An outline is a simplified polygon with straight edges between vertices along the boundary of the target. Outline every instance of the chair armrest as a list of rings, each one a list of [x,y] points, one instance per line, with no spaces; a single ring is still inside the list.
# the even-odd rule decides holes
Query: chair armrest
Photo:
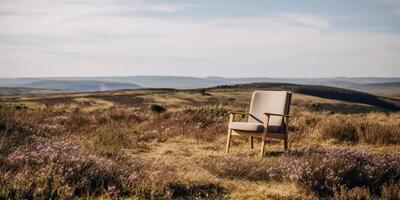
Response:
[[[240,115],[246,115],[252,118],[261,123],[262,123],[262,121],[250,113],[238,112],[233,111],[229,111],[229,114],[233,116],[235,115],[237,114]],[[233,119],[233,118],[232,116],[232,121]],[[230,121],[231,123],[231,120]]]
[[[238,114],[243,115],[252,115],[249,113],[239,112],[233,111],[229,111],[229,114],[233,114],[234,115]]]
[[[289,115],[279,114],[273,113],[269,113],[265,112],[264,114],[268,116],[272,116],[270,115],[274,116],[278,116],[287,117],[292,117]]]

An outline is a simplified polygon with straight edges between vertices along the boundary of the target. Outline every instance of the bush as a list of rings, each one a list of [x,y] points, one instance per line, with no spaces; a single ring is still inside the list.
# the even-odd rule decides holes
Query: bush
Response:
[[[166,111],[166,109],[160,105],[155,104],[151,104],[150,106],[150,110],[156,113],[161,113]]]

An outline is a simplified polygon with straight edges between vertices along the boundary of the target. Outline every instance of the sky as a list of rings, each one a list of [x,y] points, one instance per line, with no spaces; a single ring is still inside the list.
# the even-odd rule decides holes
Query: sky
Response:
[[[400,77],[400,0],[215,0],[33,0],[0,0],[0,77],[51,77],[74,76],[117,76],[156,75],[246,77],[311,77],[366,76]]]

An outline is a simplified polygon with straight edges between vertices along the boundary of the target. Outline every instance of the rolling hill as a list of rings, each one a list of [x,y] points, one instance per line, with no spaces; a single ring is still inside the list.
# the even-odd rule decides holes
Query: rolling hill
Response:
[[[291,91],[297,94],[329,100],[341,101],[343,106],[339,108],[326,103],[315,105],[319,107],[324,106],[332,107],[332,111],[350,112],[354,106],[359,107],[367,107],[383,109],[390,111],[400,111],[400,100],[353,90],[326,86],[306,85],[282,83],[251,83],[247,84],[225,85],[200,89],[159,89],[155,88],[127,90],[105,91],[107,90],[87,93],[83,92],[63,94],[50,94],[36,95],[32,98],[36,102],[44,103],[50,105],[72,101],[77,95],[80,98],[101,99],[101,101],[108,101],[113,103],[135,106],[152,102],[164,104],[180,104],[184,102],[190,102],[190,104],[197,104],[201,105],[206,102],[213,104],[226,103],[233,99],[243,98],[244,103],[248,102],[249,98],[254,90],[286,90]],[[216,93],[220,94],[220,92],[231,95],[229,98],[217,98]],[[98,89],[98,84],[94,86],[90,85],[86,88],[78,88],[81,90],[87,90]],[[19,97],[14,97],[11,99],[4,97],[2,101],[18,101]],[[304,104],[306,106],[312,106],[313,102]],[[23,96],[21,96],[24,101],[28,100]],[[73,89],[71,86],[67,89]],[[367,111],[372,109],[363,109]]]
[[[368,92],[380,94],[400,94],[400,82],[386,82],[382,83],[378,83],[360,84],[355,87],[354,85],[352,89]]]
[[[62,92],[58,90],[42,89],[28,88],[20,87],[0,87],[0,96],[12,96],[23,95],[42,94],[51,93],[55,93]]]
[[[112,90],[129,89],[135,89],[140,88],[140,86],[135,84],[129,83],[108,82],[98,81],[70,81],[50,80],[43,80],[45,81],[40,81],[21,85],[24,87],[35,88],[42,88],[49,89],[66,91],[73,92],[83,92],[104,91]]]
[[[365,92],[382,94],[383,91],[400,94],[400,87],[391,86],[400,83],[400,78],[363,77],[344,77],[322,78],[280,78],[260,77],[238,78],[212,77],[207,77],[203,78],[199,77],[173,76],[131,76],[111,77],[60,77],[37,78],[18,78],[0,79],[0,87],[30,87],[37,88],[58,89],[72,91],[101,91],[102,88],[113,89],[133,89],[139,86],[145,88],[164,88],[191,89],[213,87],[220,85],[226,85],[269,82],[270,83],[287,83],[307,85],[319,85],[346,88]],[[99,85],[104,85],[107,87],[99,87]]]
[[[325,86],[309,85],[289,84],[285,83],[253,83],[249,84],[243,84],[233,85],[219,86],[215,88],[242,88],[251,89],[258,90],[256,89],[265,90],[286,90],[298,93],[322,98],[339,100],[344,101],[355,103],[360,103],[378,107],[394,111],[400,111],[400,100],[385,97],[371,94],[363,92],[353,90],[334,87]]]

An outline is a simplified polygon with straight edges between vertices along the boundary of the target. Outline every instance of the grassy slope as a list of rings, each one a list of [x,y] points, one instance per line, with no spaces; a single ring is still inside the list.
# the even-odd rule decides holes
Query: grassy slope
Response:
[[[51,104],[55,103],[59,100],[62,101],[71,100],[71,97],[77,96],[86,97],[97,97],[102,98],[105,100],[116,101],[126,105],[135,104],[140,104],[144,99],[148,101],[153,98],[152,95],[161,96],[160,100],[164,99],[163,96],[170,96],[167,101],[171,101],[172,104],[179,102],[188,104],[195,103],[201,103],[203,98],[216,103],[225,103],[227,99],[221,99],[217,96],[211,98],[207,98],[207,95],[200,95],[199,99],[180,97],[184,94],[199,93],[206,90],[210,92],[218,91],[229,92],[238,90],[242,91],[265,90],[287,90],[296,93],[311,96],[342,101],[342,102],[357,103],[357,108],[368,105],[378,109],[380,108],[395,111],[400,110],[400,101],[395,98],[390,98],[346,89],[324,86],[303,85],[280,83],[253,83],[251,84],[241,84],[237,85],[221,86],[205,89],[184,90],[164,89],[150,89],[132,90],[103,92],[68,94],[66,97],[64,94],[58,95],[51,94],[38,97],[33,97],[32,100]],[[326,106],[322,105],[315,105],[318,107],[323,107],[322,109],[332,110],[331,106]],[[16,100],[20,98],[16,97],[8,99],[12,100]],[[341,112],[346,110],[340,109],[337,111]],[[176,93],[179,97],[174,97]]]
[[[400,110],[400,102],[375,95],[367,93],[352,90],[340,88],[324,86],[306,85],[291,84],[279,83],[252,83],[250,84],[244,84],[228,86],[221,86],[218,88],[232,88],[230,89],[241,88],[267,90],[286,90],[291,91],[297,93],[319,97],[330,99],[334,99],[339,100],[356,103],[361,103],[379,107],[390,110],[396,111]]]
[[[315,198],[315,194],[306,194],[297,184],[290,182],[276,182],[254,181],[236,178],[221,178],[203,168],[201,164],[212,156],[219,158],[225,158],[224,154],[226,119],[217,117],[209,122],[206,118],[186,119],[192,115],[182,114],[182,109],[189,107],[203,107],[209,105],[224,104],[226,108],[245,111],[248,107],[252,91],[258,89],[286,89],[294,85],[251,87],[248,85],[236,87],[223,87],[208,89],[205,93],[200,90],[165,90],[161,89],[116,91],[108,92],[40,95],[23,97],[2,97],[0,105],[13,104],[23,104],[28,106],[29,119],[39,118],[35,122],[51,130],[55,127],[74,127],[53,136],[70,141],[89,151],[99,155],[113,158],[119,156],[130,158],[156,159],[177,167],[179,177],[195,182],[208,182],[217,183],[225,187],[229,192],[224,197],[234,199],[288,199],[299,198],[306,199]],[[321,139],[318,135],[322,129],[312,129],[321,122],[327,122],[337,118],[349,120],[370,121],[398,123],[398,113],[385,114],[381,108],[363,104],[311,96],[302,90],[298,88],[293,98],[293,118],[291,122],[293,128],[290,145],[294,149],[317,143],[326,147],[341,146],[357,150],[364,149],[374,153],[391,152],[400,154],[399,145],[385,145],[362,143],[341,142],[331,139]],[[256,149],[250,149],[246,139],[235,139],[233,143],[231,155],[242,159],[258,157],[259,143],[255,144]],[[282,155],[282,143],[274,141],[269,141],[266,148],[267,152],[265,160],[273,161]],[[136,134],[144,132],[150,134],[153,130],[159,133],[155,138],[137,143],[126,143]],[[149,104],[160,104],[167,108],[168,112],[161,115],[148,112]],[[332,114],[324,111],[345,112],[355,113],[350,115]],[[202,123],[211,123],[211,125],[202,128]],[[103,115],[108,116],[107,120],[100,121]],[[194,132],[199,135],[190,135],[189,132]],[[176,118],[171,114],[176,112]],[[185,128],[179,130],[180,125]],[[36,110],[46,108],[42,111]],[[8,109],[13,107],[8,105]],[[194,120],[194,124],[189,120]]]
[[[41,94],[54,93],[58,93],[61,92],[57,90],[45,89],[39,89],[19,87],[0,87],[0,96],[19,96],[24,95]]]
[[[356,86],[355,89],[363,91],[368,91],[372,93],[379,94],[385,94],[383,95],[392,94],[390,95],[396,94],[400,94],[400,82],[389,82],[385,83],[379,83],[361,84]]]

